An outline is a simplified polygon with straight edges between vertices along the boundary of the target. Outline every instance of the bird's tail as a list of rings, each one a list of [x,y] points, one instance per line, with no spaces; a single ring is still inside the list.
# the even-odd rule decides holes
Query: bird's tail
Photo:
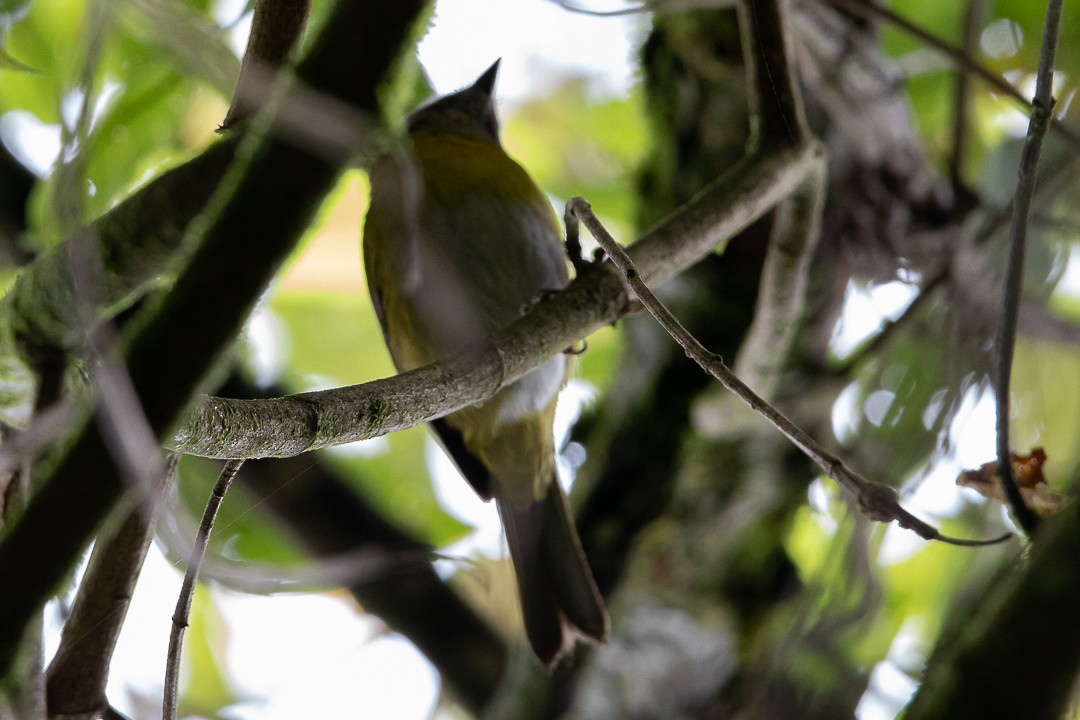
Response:
[[[552,477],[546,497],[523,508],[515,508],[511,502],[496,498],[504,526],[517,579],[526,634],[538,658],[550,667],[554,666],[579,638],[604,642],[608,628],[607,612],[584,555],[565,496],[557,480]]]

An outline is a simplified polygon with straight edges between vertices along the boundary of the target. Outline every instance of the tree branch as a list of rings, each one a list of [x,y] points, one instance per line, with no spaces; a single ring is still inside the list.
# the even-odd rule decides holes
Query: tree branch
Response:
[[[212,530],[225,495],[243,464],[243,460],[229,460],[223,467],[208,499],[193,545],[172,620],[164,685],[162,720],[176,720],[181,656],[183,638],[188,625],[197,582]]]
[[[134,508],[112,536],[95,545],[69,617],[63,628],[60,645],[49,667],[47,675],[47,701],[50,714],[74,718],[81,715],[95,715],[108,706],[105,691],[112,656],[147,551],[152,538],[153,511],[157,504],[156,498]],[[158,495],[165,492],[174,474],[178,456],[171,455]]]
[[[260,108],[268,97],[268,84],[263,81],[265,76],[281,66],[299,41],[307,21],[311,0],[261,0],[256,5],[249,37],[232,102],[220,129],[224,130],[245,119]]]
[[[792,342],[801,321],[800,314],[804,310],[811,263],[819,238],[827,182],[823,162],[820,170],[793,192],[792,196],[779,205],[773,219],[757,300],[750,329],[737,357],[735,373],[766,396],[770,396],[788,360]]]
[[[627,287],[693,360],[772,424],[826,474],[854,495],[863,513],[872,519],[883,522],[896,521],[902,527],[911,529],[925,539],[939,540],[953,545],[974,546],[998,543],[1008,538],[1010,534],[990,540],[965,540],[945,537],[932,527],[910,514],[899,505],[897,492],[889,486],[871,482],[849,468],[842,460],[823,449],[812,437],[767,403],[726,367],[722,359],[702,346],[654,295],[630,256],[616,243],[599,222],[584,199],[575,198],[568,202],[568,210],[585,223],[591,233],[622,273]],[[576,227],[568,229],[568,233],[577,231]]]
[[[886,8],[877,5],[867,0],[824,0],[835,8],[844,10],[866,18],[876,18],[885,20],[902,31],[918,39],[947,56],[966,72],[973,74],[988,84],[994,89],[1014,99],[1029,111],[1033,109],[1032,103],[1014,86],[959,49],[932,33],[914,24]],[[1049,121],[1050,127],[1071,146],[1080,151],[1080,135],[1059,120],[1051,117]]]
[[[626,294],[616,273],[602,268],[577,279],[565,290],[533,308],[526,316],[493,336],[486,347],[397,376],[360,385],[267,400],[204,399],[177,434],[170,447],[182,453],[222,459],[286,456],[385,434],[426,422],[485,399],[594,330],[617,319],[626,306]],[[773,148],[748,157],[661,224],[643,235],[630,249],[643,274],[659,285],[716,249],[770,209],[819,166],[821,158],[818,146]]]
[[[808,129],[799,85],[791,64],[789,39],[784,18],[785,14],[777,0],[750,0],[749,7],[751,28],[742,31],[743,38],[753,38],[752,51],[743,51],[756,89],[751,95],[757,103],[756,113],[760,123],[760,141],[765,143],[774,142],[786,142],[797,145],[807,142],[811,137]]]
[[[264,130],[244,143],[248,166],[219,194],[196,253],[152,319],[139,329],[128,357],[129,371],[151,426],[159,438],[168,436],[245,318],[260,293],[293,246],[349,156],[340,153],[335,163],[299,150]],[[48,477],[20,520],[0,544],[0,578],[19,578],[18,589],[0,594],[0,676],[6,674],[16,654],[25,624],[58,584],[103,519],[120,499],[124,489],[98,431],[87,425]],[[308,86],[373,114],[377,107],[376,90],[424,4],[418,0],[388,7],[352,0],[339,1],[311,52],[300,66],[297,74]]]
[[[1054,102],[1052,91],[1056,48],[1062,8],[1062,0],[1049,0],[1048,4],[1035,92],[1026,140],[1022,149],[1010,233],[1009,257],[1005,275],[1001,322],[996,347],[996,363],[994,383],[996,397],[998,470],[1004,492],[1016,520],[1030,536],[1036,529],[1037,517],[1025,503],[1013,478],[1009,437],[1010,411],[1010,383],[1020,304],[1023,290],[1023,269],[1026,250],[1027,230],[1031,204],[1035,191],[1036,172],[1043,143],[1052,115]]]

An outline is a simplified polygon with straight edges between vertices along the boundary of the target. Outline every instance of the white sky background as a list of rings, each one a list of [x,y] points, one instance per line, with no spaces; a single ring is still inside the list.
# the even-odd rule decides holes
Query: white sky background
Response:
[[[384,635],[378,622],[357,612],[353,603],[343,596],[311,595],[256,597],[218,590],[214,596],[229,626],[229,656],[222,659],[237,690],[264,699],[235,707],[229,717],[268,720],[365,717],[407,720],[431,717],[439,692],[437,676],[420,653],[394,634]],[[437,8],[434,24],[420,47],[420,58],[440,95],[468,85],[497,58],[502,58],[497,89],[504,108],[550,90],[565,74],[587,75],[596,95],[624,94],[634,82],[636,49],[640,41],[641,18],[599,18],[570,13],[545,0],[443,0]],[[160,715],[140,715],[127,696],[129,690],[160,699],[170,618],[180,584],[180,573],[154,549],[148,558],[114,662],[108,698],[134,720]],[[908,291],[900,286],[853,291],[850,310],[834,341],[841,348],[853,346],[885,317],[896,317],[910,297]],[[460,479],[439,480],[439,492],[457,514],[480,527],[474,547],[490,554],[499,532],[494,510],[478,501]],[[33,155],[35,167],[48,168],[59,147],[47,127],[7,117],[0,128],[6,138],[26,132],[18,141]],[[993,422],[993,410],[983,398],[974,398],[958,420],[961,435],[993,438],[984,428]],[[888,660],[875,670],[875,686],[884,697],[905,696],[913,689],[890,677]],[[912,534],[888,532],[885,554],[900,556],[916,547]],[[922,506],[948,514],[956,497],[911,498],[916,514]],[[958,437],[958,452],[970,466],[993,454]],[[866,720],[887,716],[893,702],[874,703],[870,696],[858,714]],[[220,0],[217,16],[230,21],[240,12],[245,0]],[[1065,287],[1080,295],[1080,262],[1073,254]],[[585,2],[595,9],[616,9],[625,4],[607,0]],[[244,46],[248,22],[237,24],[236,42],[240,52]],[[957,491],[951,482],[932,482],[923,487],[943,487],[952,495]]]

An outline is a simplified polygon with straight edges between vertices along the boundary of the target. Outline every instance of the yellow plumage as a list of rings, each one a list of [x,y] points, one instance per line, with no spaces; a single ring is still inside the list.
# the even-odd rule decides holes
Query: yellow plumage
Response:
[[[409,118],[410,150],[406,158],[384,158],[373,168],[371,201],[364,229],[363,253],[369,288],[394,362],[402,371],[421,366],[477,343],[513,321],[542,293],[561,289],[569,281],[558,222],[549,201],[524,170],[504,152],[499,142],[491,93],[497,62],[475,85],[419,109]],[[433,424],[437,437],[479,494],[498,503],[517,575],[527,633],[539,659],[551,664],[580,636],[603,640],[607,626],[606,613],[582,553],[555,471],[555,452],[552,426],[557,396],[567,377],[568,359],[556,356],[480,405],[458,411]]]

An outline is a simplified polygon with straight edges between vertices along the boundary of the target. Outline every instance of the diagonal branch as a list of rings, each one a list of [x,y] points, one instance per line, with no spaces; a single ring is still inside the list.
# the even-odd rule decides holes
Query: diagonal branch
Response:
[[[213,210],[203,226],[197,252],[153,317],[139,328],[128,356],[129,370],[149,423],[159,438],[168,436],[238,330],[254,302],[291,249],[350,156],[341,152],[334,162],[303,151],[263,130],[246,140],[243,150],[249,163],[243,172],[234,172],[212,204]],[[18,522],[0,542],[0,578],[19,578],[18,588],[0,594],[0,676],[5,675],[16,655],[25,625],[66,574],[70,566],[125,491],[99,432],[86,424],[64,456],[41,481],[41,487]],[[311,87],[373,114],[378,107],[377,90],[425,3],[416,0],[387,7],[355,0],[338,1],[311,52],[299,67],[298,76]]]
[[[157,503],[155,498],[148,503],[135,507],[112,536],[95,545],[69,618],[64,626],[59,647],[49,667],[47,675],[47,696],[50,715],[74,716],[92,709],[98,711],[107,706],[105,690],[113,650],[124,621],[136,582],[152,538],[152,512]],[[170,458],[159,494],[165,491],[174,474],[178,456],[174,454]]]
[[[259,82],[257,76],[270,74],[281,66],[296,46],[306,24],[310,8],[310,0],[263,0],[256,4],[248,41],[231,105],[221,126],[222,131],[250,117],[267,100],[266,84]]]
[[[564,291],[533,308],[526,316],[493,336],[489,344],[474,351],[397,376],[360,385],[269,400],[204,399],[176,435],[171,448],[184,453],[223,459],[285,456],[377,436],[426,422],[482,400],[596,329],[617,319],[626,307],[626,294],[616,273],[602,267],[577,279]],[[771,209],[820,166],[822,158],[818,145],[774,148],[749,156],[702,192],[696,198],[640,238],[630,249],[642,272],[655,284],[661,284],[710,253],[722,248],[727,240]]]
[[[632,259],[614,240],[596,218],[587,202],[581,198],[575,198],[568,202],[568,211],[583,222],[620,271],[627,286],[661,325],[683,348],[688,356],[771,423],[822,470],[842,487],[853,494],[863,512],[872,519],[883,522],[896,521],[900,526],[914,531],[923,538],[964,546],[978,546],[1002,542],[1012,534],[989,540],[968,540],[945,537],[931,526],[910,514],[899,505],[897,491],[885,485],[871,482],[851,469],[839,458],[826,451],[807,433],[762,399],[727,367],[721,358],[702,346],[654,295]],[[571,226],[567,233],[577,232],[577,227]]]
[[[825,0],[826,3],[836,8],[867,18],[876,18],[885,20],[899,29],[932,47],[947,56],[966,72],[978,77],[997,91],[1010,97],[1022,105],[1030,112],[1033,108],[1032,103],[1014,86],[967,54],[934,34],[918,26],[892,11],[867,0]],[[1080,135],[1070,127],[1052,116],[1048,122],[1055,132],[1075,149],[1080,150]]]

